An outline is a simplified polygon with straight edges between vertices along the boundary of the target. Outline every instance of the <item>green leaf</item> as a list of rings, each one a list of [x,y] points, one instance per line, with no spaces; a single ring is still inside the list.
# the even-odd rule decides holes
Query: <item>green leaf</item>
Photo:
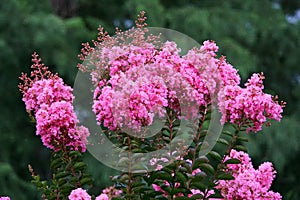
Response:
[[[80,182],[82,186],[85,185],[91,185],[93,182],[94,181],[90,178],[84,178],[80,180]]]
[[[234,180],[234,178],[231,174],[223,172],[221,172],[217,175],[217,179],[220,180]]]
[[[239,164],[242,162],[240,160],[235,158],[232,158],[227,160],[223,163],[226,164]]]
[[[123,183],[128,181],[129,179],[129,178],[128,174],[124,174],[122,175],[118,178],[120,182],[122,182]]]
[[[206,163],[201,163],[199,166],[200,169],[207,173],[214,174],[215,170],[210,164]]]
[[[190,198],[189,197],[179,196],[181,197],[176,197],[175,200],[190,200]]]
[[[51,169],[55,169],[59,168],[62,164],[63,162],[61,158],[59,157],[54,159],[51,161],[50,167]]]
[[[179,193],[184,193],[182,194],[189,192],[186,188],[184,188],[178,187],[180,188],[173,188],[170,193],[170,195],[175,195]]]
[[[57,179],[63,178],[71,174],[67,173],[69,172],[64,171],[62,172],[61,172],[54,174],[54,178]]]
[[[191,188],[198,189],[202,191],[205,191],[207,188],[207,186],[201,182],[197,182],[191,181],[191,185],[190,183]]]
[[[162,131],[163,135],[167,137],[170,137],[170,132],[169,131],[165,129],[165,130]]]
[[[74,164],[74,169],[77,170],[82,170],[86,168],[86,164],[83,162],[78,162]]]
[[[192,200],[198,200],[203,198],[203,195],[199,194],[196,194],[194,195],[188,199]]]
[[[232,137],[234,136],[233,133],[232,133],[229,131],[223,131],[222,134]]]
[[[199,165],[203,163],[208,163],[209,161],[207,157],[206,156],[202,156],[197,158],[196,158],[193,166],[193,170],[199,168]]]
[[[118,161],[118,165],[123,166],[128,166],[128,164],[130,161],[128,157],[123,157]]]
[[[61,193],[65,194],[70,193],[72,189],[75,189],[74,186],[73,187],[70,183],[66,183],[60,187]]]
[[[242,151],[247,152],[247,148],[245,146],[241,145],[236,145],[232,148],[238,150],[238,151]]]
[[[170,173],[167,173],[163,171],[159,171],[153,175],[153,179],[154,178],[162,180],[166,180],[166,181],[170,182],[173,178]]]
[[[248,142],[249,141],[247,137],[243,137],[239,136],[238,138],[237,136],[237,141],[246,142]]]
[[[200,182],[206,178],[207,176],[207,174],[203,172],[199,172],[201,173],[197,173],[196,175],[192,176],[192,181],[196,182]]]
[[[215,151],[212,151],[207,154],[209,155],[215,159],[219,161],[223,160],[222,159],[222,157],[219,153]]]
[[[223,144],[228,146],[229,144],[230,143],[226,140],[222,138],[219,138],[217,141],[218,143]]]
[[[145,186],[145,183],[139,182],[133,182],[131,186],[132,188],[136,187]]]
[[[81,156],[81,153],[78,151],[70,151],[69,154],[70,157],[76,157],[74,156],[79,157]]]
[[[176,172],[175,176],[175,180],[177,183],[177,181],[184,184],[187,182],[187,178],[185,174],[180,172]]]

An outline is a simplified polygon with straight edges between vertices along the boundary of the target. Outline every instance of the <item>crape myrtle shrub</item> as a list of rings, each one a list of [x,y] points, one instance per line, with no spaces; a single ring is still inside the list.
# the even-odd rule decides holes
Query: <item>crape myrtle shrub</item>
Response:
[[[71,87],[66,85],[58,75],[50,72],[35,52],[33,56],[32,74],[22,74],[19,86],[27,111],[36,123],[36,135],[40,136],[44,145],[53,151],[50,167],[52,171],[51,179],[43,181],[30,165],[29,169],[32,175],[32,181],[42,193],[42,199],[186,199],[281,199],[281,194],[269,190],[276,173],[271,163],[265,162],[255,170],[244,145],[246,139],[242,134],[261,131],[264,125],[269,126],[272,119],[280,121],[285,102],[278,102],[277,98],[264,92],[263,73],[254,73],[241,88],[239,72],[222,56],[217,58],[218,46],[212,41],[205,41],[201,47],[190,49],[185,55],[181,55],[176,43],[172,41],[162,41],[159,35],[147,34],[149,30],[146,26],[144,12],[141,12],[136,22],[136,27],[124,32],[117,29],[116,34],[113,38],[100,26],[98,37],[92,44],[85,43],[79,58],[84,62],[78,66],[82,72],[89,73],[94,87],[92,108],[99,126],[103,128],[104,135],[123,151],[119,153],[118,166],[122,166],[124,170],[112,178],[115,184],[105,189],[96,197],[88,195],[88,189],[92,186],[93,180],[86,170],[87,166],[82,160],[82,154],[86,151],[88,144],[87,139],[90,134],[88,128],[80,125],[73,107],[74,96]],[[208,125],[216,108],[221,115],[219,124],[226,125],[217,141],[217,145],[203,156],[201,150],[205,148],[205,139],[209,134]],[[154,136],[146,137],[147,130],[157,118],[165,120],[162,129]],[[166,154],[149,158],[146,165],[138,165],[145,153],[162,149],[168,147]],[[187,129],[181,129],[180,123],[188,123]],[[126,130],[133,132],[141,137],[127,133]],[[187,145],[184,140],[192,140]]]

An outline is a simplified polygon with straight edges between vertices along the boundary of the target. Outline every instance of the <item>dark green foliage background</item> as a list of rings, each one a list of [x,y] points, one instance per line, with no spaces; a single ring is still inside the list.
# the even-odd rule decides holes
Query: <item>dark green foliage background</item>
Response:
[[[299,123],[300,95],[300,23],[291,23],[287,21],[287,16],[293,16],[300,7],[299,0],[233,0],[229,1],[215,0],[153,0],[149,1],[135,0],[59,0],[47,0],[43,1],[33,0],[2,0],[0,4],[0,93],[1,97],[0,134],[0,196],[9,195],[14,200],[40,199],[39,194],[34,186],[30,184],[30,175],[26,167],[30,163],[43,178],[49,178],[50,152],[42,146],[40,139],[35,134],[35,127],[26,114],[24,105],[17,87],[18,77],[22,71],[28,72],[31,64],[31,54],[36,50],[51,70],[59,73],[69,85],[72,85],[77,72],[76,65],[79,61],[77,55],[80,51],[81,43],[96,38],[98,24],[102,25],[112,34],[116,24],[123,29],[129,28],[140,10],[146,10],[149,25],[174,29],[188,35],[201,43],[207,39],[215,40],[220,47],[220,53],[226,55],[228,60],[238,69],[244,81],[249,77],[250,73],[263,71],[266,76],[266,92],[279,95],[280,99],[288,102],[283,122],[279,123],[274,122],[272,127],[264,129],[261,133],[251,134],[248,148],[256,166],[263,161],[272,161],[278,171],[277,177],[272,189],[281,193],[285,199],[300,199],[299,169],[300,145]],[[116,172],[104,166],[87,153],[84,158],[88,165],[88,169],[93,175],[95,179],[95,185],[90,192],[97,195],[102,188],[111,184],[109,176]]]

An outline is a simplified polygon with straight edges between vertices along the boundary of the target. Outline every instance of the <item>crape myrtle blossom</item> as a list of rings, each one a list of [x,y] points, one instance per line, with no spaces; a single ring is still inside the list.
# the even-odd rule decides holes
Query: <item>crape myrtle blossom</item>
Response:
[[[97,196],[95,200],[109,200],[109,196],[108,198],[107,194],[99,194],[101,195]]]
[[[269,119],[274,119],[280,121],[285,103],[284,102],[278,103],[277,98],[263,92],[263,81],[264,77],[263,74],[253,74],[249,80],[245,84],[246,88],[242,88],[237,85],[225,85],[223,93],[219,97],[219,108],[222,113],[222,117],[221,122],[224,123],[228,121],[239,126],[247,126],[246,132],[252,131],[256,132],[261,130],[263,125]]]
[[[239,84],[240,78],[234,68],[226,62],[225,57],[217,60],[215,52],[219,49],[213,41],[205,41],[203,45],[200,49],[192,49],[184,56],[180,56],[180,50],[176,45],[176,43],[167,41],[160,48],[156,48],[151,44],[140,46],[129,45],[119,46],[115,46],[111,48],[103,47],[97,58],[101,60],[107,60],[103,63],[96,63],[96,70],[92,70],[92,79],[95,83],[93,112],[95,112],[98,123],[102,124],[112,130],[126,126],[133,129],[138,130],[143,126],[147,126],[151,124],[155,115],[162,117],[165,113],[165,108],[171,108],[179,113],[180,111],[180,102],[186,103],[194,102],[198,105],[197,109],[207,107],[212,101],[211,97],[218,93],[219,89],[225,84]],[[191,110],[190,114],[197,114],[199,110]]]
[[[72,150],[78,150],[82,152],[86,151],[87,138],[89,135],[88,129],[82,126],[77,126],[78,120],[75,114],[72,103],[74,98],[71,87],[66,85],[60,77],[56,74],[52,74],[45,65],[41,63],[41,60],[35,52],[32,59],[33,63],[31,67],[32,71],[30,75],[24,74],[19,78],[24,82],[19,84],[19,88],[23,95],[22,99],[26,106],[27,111],[34,117],[36,121],[37,135],[41,136],[42,141],[45,146],[55,151],[58,151],[68,147]]]
[[[122,192],[122,191],[117,189],[113,186],[106,188],[101,191],[103,192],[94,199],[97,200],[109,200],[115,197],[119,197]],[[69,200],[91,200],[91,196],[87,193],[87,191],[81,188],[77,188],[77,189],[72,190],[69,196],[68,195]]]
[[[259,131],[268,119],[280,120],[284,103],[279,104],[274,97],[263,92],[262,75],[255,74],[245,83],[246,88],[240,88],[240,77],[237,70],[227,62],[224,56],[217,58],[216,53],[219,47],[212,41],[205,41],[200,48],[193,48],[185,56],[180,56],[180,51],[175,42],[168,41],[157,47],[144,39],[133,44],[108,46],[104,44],[98,54],[96,49],[86,46],[81,58],[82,60],[89,55],[89,59],[95,59],[94,67],[91,71],[92,79],[95,84],[93,110],[99,123],[113,131],[125,127],[139,131],[141,127],[151,125],[155,116],[163,117],[168,107],[178,112],[178,116],[182,115],[180,106],[195,102],[198,106],[196,110],[191,106],[185,106],[192,109],[188,113],[195,116],[213,103],[217,104],[222,115],[221,123],[230,122],[242,126],[247,126],[247,131]]]
[[[275,177],[276,172],[270,162],[266,162],[260,165],[258,169],[254,169],[250,158],[248,154],[244,152],[233,150],[231,150],[230,155],[225,158],[224,162],[231,158],[236,158],[242,162],[239,164],[227,164],[227,168],[228,172],[232,174],[235,179],[233,180],[219,180],[217,187],[225,199],[230,200],[240,199],[247,200],[265,200],[270,199],[275,200],[279,200],[282,198],[280,194],[269,190],[273,181]]]
[[[138,130],[143,126],[150,126],[156,113],[160,117],[164,116],[166,107],[170,106],[170,102],[174,102],[176,98],[186,101],[196,100],[196,92],[190,84],[174,69],[174,65],[181,65],[184,60],[177,55],[171,55],[169,50],[158,52],[153,48],[153,54],[142,53],[135,56],[139,57],[142,55],[151,57],[143,59],[133,59],[134,53],[142,51],[140,47],[135,47],[139,50],[132,52],[128,52],[132,59],[125,58],[128,65],[117,72],[110,73],[111,78],[106,82],[105,86],[102,86],[103,80],[94,91],[94,102],[93,109],[96,114],[98,122],[103,124],[112,130],[115,130],[119,127],[126,126],[133,129]],[[169,42],[165,44],[165,48],[174,48],[177,44]],[[136,49],[130,46],[129,50]],[[149,62],[144,64],[138,62],[145,62]],[[148,48],[144,51],[148,52]]]
[[[36,134],[41,136],[42,141],[44,145],[51,149],[57,150],[63,145],[72,149],[77,150],[84,152],[86,149],[87,139],[89,132],[87,128],[83,126],[75,126],[80,121],[78,121],[74,112],[72,104],[70,102],[62,101],[58,101],[60,102],[55,102],[49,105],[43,104],[40,109],[36,112],[35,117],[37,125],[36,126],[37,129]]]
[[[51,77],[53,78],[47,79],[36,80],[27,91],[23,94],[23,98],[22,99],[25,103],[27,112],[28,111],[32,111],[34,112],[38,111],[43,104],[47,105],[51,105],[53,102],[57,102],[62,101],[71,102],[73,101],[72,88],[69,86],[65,85],[63,81],[60,77],[55,76]]]
[[[87,191],[81,188],[76,188],[78,189],[73,190],[68,197],[69,199],[70,200],[91,200],[91,196],[87,193]]]

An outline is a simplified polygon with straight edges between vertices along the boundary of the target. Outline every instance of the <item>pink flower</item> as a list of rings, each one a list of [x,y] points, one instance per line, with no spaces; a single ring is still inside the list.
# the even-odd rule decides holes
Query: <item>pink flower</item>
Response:
[[[232,150],[229,157],[226,157],[225,162],[227,159],[234,158],[238,159],[242,162],[239,164],[228,164],[227,167],[229,173],[232,173],[235,179],[233,180],[219,180],[217,187],[221,192],[225,199],[232,200],[237,199],[254,200],[252,199],[261,200],[269,199],[276,200],[281,200],[281,195],[272,191],[269,191],[271,184],[275,177],[275,171],[271,163],[267,162],[260,165],[258,171],[253,168],[251,160],[248,154],[234,150]]]
[[[91,196],[86,192],[87,191],[81,188],[76,188],[78,189],[73,190],[68,197],[69,199],[70,200],[91,200]]]
[[[178,114],[186,115],[181,117],[197,116],[199,107],[206,107],[211,101],[211,95],[215,93],[218,82],[221,81],[219,77],[218,66],[223,74],[224,83],[231,82],[238,82],[239,78],[232,66],[223,61],[217,64],[218,60],[214,56],[213,52],[217,51],[217,46],[212,42],[204,42],[204,47],[200,50],[191,50],[186,56],[182,57],[179,54],[180,51],[174,42],[167,42],[162,45],[161,49],[155,49],[152,44],[146,42],[143,46],[127,45],[120,47],[105,48],[97,55],[97,50],[93,50],[93,56],[100,56],[102,61],[96,64],[97,69],[92,72],[93,79],[95,83],[93,111],[95,112],[97,121],[112,130],[116,130],[124,127],[138,131],[144,126],[151,125],[155,116],[164,117],[166,107],[173,108]],[[190,109],[184,114],[180,112],[180,107],[179,102],[183,104],[191,104],[191,102],[195,102],[197,106],[190,106],[184,109]],[[213,81],[211,74],[215,74]],[[227,74],[227,68],[231,69]]]
[[[0,197],[0,200],[10,200],[10,197]]]
[[[88,130],[84,127],[77,127],[78,120],[73,110],[73,105],[69,102],[62,101],[58,102],[55,102],[50,105],[42,104],[40,109],[37,111],[35,116],[37,125],[36,126],[37,130],[36,134],[41,136],[42,141],[45,146],[56,151],[61,150],[64,146],[69,147],[74,150],[78,150],[82,152],[86,151],[86,146],[87,138],[89,134]]]
[[[99,194],[101,195],[97,196],[95,200],[109,200],[108,196],[106,195],[108,194]]]
[[[52,74],[48,69],[41,61],[38,54],[34,52],[32,60],[33,63],[31,67],[32,70],[30,76],[22,73],[22,75],[20,78],[22,82],[18,86],[23,95],[22,99],[25,103],[27,111],[31,111],[36,112],[40,107],[40,105],[45,104],[49,105],[54,102],[61,101],[65,101],[72,102],[74,98],[72,94],[72,88],[64,84],[63,80],[56,74]]]
[[[204,192],[203,192],[198,189],[192,189],[190,190],[192,194],[188,194],[189,199],[190,198],[194,195],[199,194],[204,195]],[[209,190],[208,192],[207,190],[206,197],[208,197],[213,194],[215,194],[214,190]],[[218,200],[214,198],[213,200]],[[211,199],[210,197],[209,199]]]
[[[208,54],[212,56],[213,57],[217,55],[214,53],[218,51],[218,46],[212,41],[204,41],[203,44],[203,46],[201,46],[200,50],[203,51]]]
[[[160,170],[164,167],[162,165],[158,164],[156,168],[156,170]]]
[[[155,191],[162,192],[163,194],[163,196],[167,197],[168,195],[165,190],[163,190],[160,186],[156,184],[152,184],[152,186]]]
[[[193,169],[192,174],[193,176],[201,172],[202,171],[198,168],[194,170]]]
[[[37,135],[41,136],[42,141],[45,146],[55,151],[58,151],[68,146],[71,150],[77,150],[83,152],[86,150],[87,138],[89,135],[88,129],[82,126],[78,127],[77,124],[79,122],[76,116],[72,105],[74,97],[72,93],[72,88],[64,84],[63,80],[56,74],[52,74],[41,62],[36,53],[32,55],[34,64],[30,67],[33,69],[29,78],[26,74],[22,74],[21,80],[24,82],[18,86],[23,94],[23,100],[25,103],[27,111],[35,117],[36,121]]]
[[[159,37],[148,38],[143,30],[139,29],[127,34],[125,39],[123,34],[117,34],[118,42],[130,40],[130,44],[124,42],[117,46],[115,40],[109,37],[104,37],[98,42],[94,42],[95,48],[85,44],[79,59],[83,60],[88,57],[91,62],[78,65],[83,70],[90,71],[95,85],[93,110],[96,115],[97,122],[113,131],[125,128],[140,132],[143,127],[151,125],[155,116],[163,117],[167,110],[172,109],[178,118],[198,118],[202,111],[212,105],[218,104],[222,117],[221,121],[223,124],[227,122],[233,123],[241,127],[246,128],[247,132],[251,131],[258,132],[270,119],[280,120],[284,104],[279,104],[275,98],[263,92],[263,76],[254,73],[242,89],[239,85],[241,79],[236,69],[226,61],[224,56],[217,58],[218,47],[214,41],[204,41],[200,48],[193,48],[184,56],[180,56],[180,51],[175,42],[161,42]]]
[[[44,79],[36,81],[32,84],[32,85],[23,96],[23,101],[25,102],[26,108],[29,111],[34,111],[36,112],[40,107],[43,104],[49,105],[53,103],[53,102],[64,101],[72,102],[74,98],[72,94],[72,88],[69,86],[65,85],[62,79],[58,77],[56,77],[52,79]]]
[[[97,198],[99,198],[99,200],[104,199],[111,199],[115,197],[119,197],[121,195],[122,191],[123,190],[119,190],[114,187],[116,186],[110,186],[110,187],[103,189],[101,194],[95,199],[98,200]]]
[[[219,97],[219,107],[222,114],[221,122],[224,123],[228,121],[232,123],[243,127],[247,127],[246,132],[252,131],[256,132],[261,130],[263,125],[267,122],[268,119],[274,119],[278,121],[281,119],[284,105],[284,102],[279,104],[277,100],[270,95],[266,94],[262,91],[264,86],[262,81],[264,78],[262,74],[253,74],[246,84],[245,83],[246,88],[242,88],[236,85],[226,85],[223,91]]]

